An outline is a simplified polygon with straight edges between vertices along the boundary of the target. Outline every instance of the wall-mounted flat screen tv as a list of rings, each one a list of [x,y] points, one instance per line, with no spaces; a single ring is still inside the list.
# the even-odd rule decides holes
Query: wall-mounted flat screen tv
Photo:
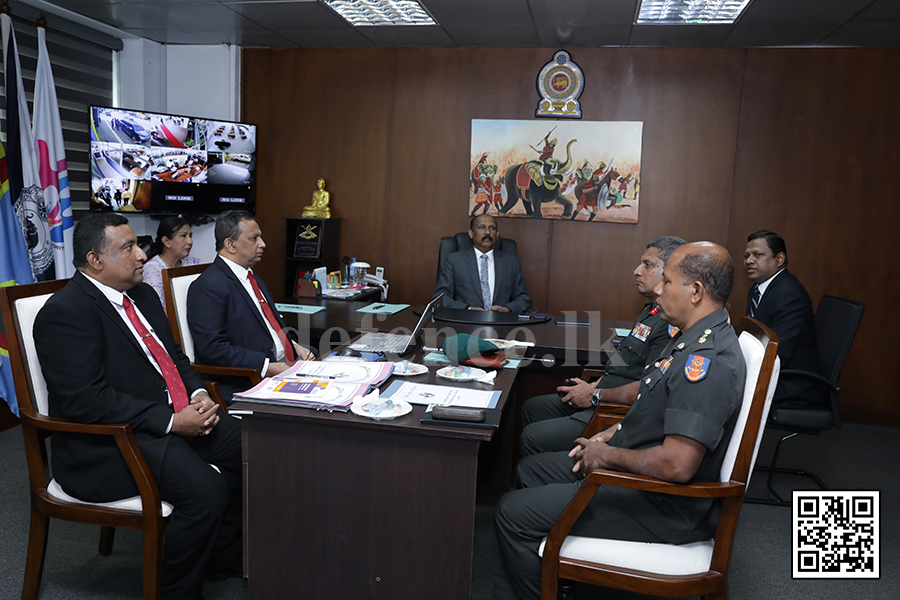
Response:
[[[91,107],[91,210],[104,211],[142,212],[157,214],[214,214],[231,209],[255,210],[256,125],[242,123],[103,107]]]

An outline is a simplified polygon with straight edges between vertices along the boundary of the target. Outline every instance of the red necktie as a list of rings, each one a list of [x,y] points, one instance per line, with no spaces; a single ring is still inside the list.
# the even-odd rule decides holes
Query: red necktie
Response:
[[[263,314],[278,336],[284,348],[285,354],[285,361],[288,365],[292,365],[295,361],[295,356],[291,342],[284,332],[274,313],[262,294],[255,277],[252,272],[248,271],[248,278],[262,309]]]
[[[181,377],[173,361],[165,350],[148,331],[138,316],[129,298],[123,295],[123,303],[126,314],[143,342],[148,349],[160,368],[164,377],[176,413],[187,407],[189,403],[188,395]]]

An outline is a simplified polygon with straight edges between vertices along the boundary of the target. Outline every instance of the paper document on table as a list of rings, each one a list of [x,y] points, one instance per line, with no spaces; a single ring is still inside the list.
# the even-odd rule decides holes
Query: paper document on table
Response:
[[[397,304],[373,303],[357,310],[357,312],[364,313],[369,313],[393,315],[409,307],[409,304]]]
[[[368,384],[342,383],[326,379],[303,379],[281,380],[273,378],[267,378],[251,389],[234,395],[244,401],[271,404],[297,406],[311,408],[347,411],[354,400],[366,394],[370,387]]]
[[[343,383],[364,383],[376,387],[380,385],[391,375],[395,364],[391,362],[332,362],[310,361],[298,361],[291,367],[273,378],[280,380],[316,378],[321,379],[327,379]]]
[[[325,306],[302,305],[283,303],[276,303],[275,308],[280,312],[288,312],[313,315],[319,312],[325,310]]]
[[[381,394],[381,398],[391,398],[397,400],[403,400],[412,404],[452,406],[476,408],[496,408],[498,402],[501,395],[501,391],[487,391],[465,388],[460,388],[443,385],[425,384],[395,381]]]

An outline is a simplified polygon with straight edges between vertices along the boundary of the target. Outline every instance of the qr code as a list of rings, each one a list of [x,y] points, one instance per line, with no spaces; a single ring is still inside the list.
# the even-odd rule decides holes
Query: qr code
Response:
[[[879,543],[879,491],[793,491],[793,577],[814,579],[827,578],[857,579],[862,578],[880,578]]]

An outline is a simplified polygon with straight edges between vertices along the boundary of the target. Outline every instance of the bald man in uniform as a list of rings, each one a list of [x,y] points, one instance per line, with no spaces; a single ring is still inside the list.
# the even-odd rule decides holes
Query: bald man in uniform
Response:
[[[578,490],[583,474],[599,467],[655,477],[672,482],[717,481],[743,396],[746,369],[740,346],[724,307],[733,286],[734,265],[727,251],[714,243],[702,242],[681,246],[670,256],[657,289],[663,320],[679,328],[679,333],[669,341],[659,360],[647,366],[634,404],[619,426],[609,428],[589,439],[579,438],[572,452],[551,452],[526,457],[517,466],[518,489],[503,496],[497,506],[494,523],[501,556],[495,561],[494,600],[539,600],[541,583],[541,561],[537,548]],[[651,498],[637,490],[602,486],[571,531],[571,535],[649,542],[682,544],[711,538],[715,531],[721,505],[718,500],[668,496]]]

